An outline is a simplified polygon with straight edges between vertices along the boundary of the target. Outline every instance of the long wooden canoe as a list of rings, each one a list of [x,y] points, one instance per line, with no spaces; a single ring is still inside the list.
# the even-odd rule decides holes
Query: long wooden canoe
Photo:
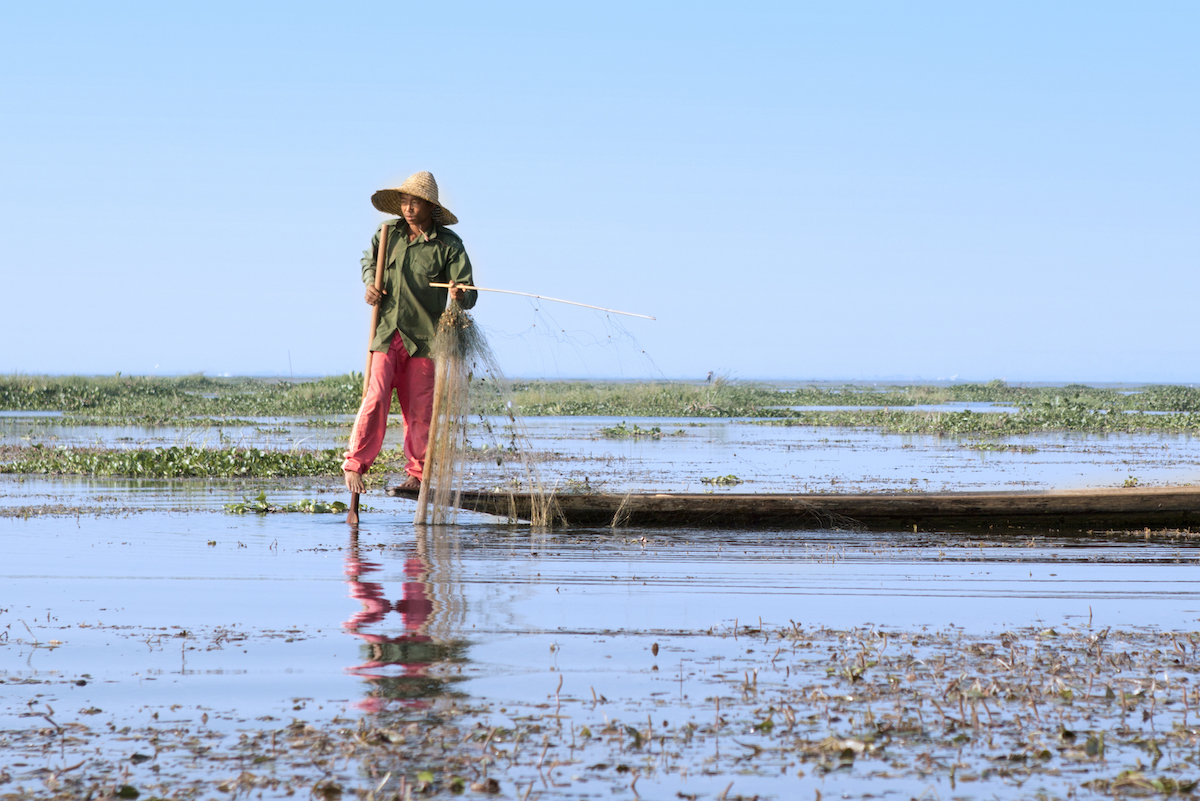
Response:
[[[643,527],[714,527],[734,529],[768,529],[801,528],[928,531],[933,530],[966,531],[1018,529],[1068,531],[1170,529],[1200,528],[1200,486],[1003,492],[884,493],[872,494],[769,494],[701,493],[559,494],[554,497],[556,525]],[[530,519],[531,496],[496,492],[463,492],[459,505],[461,509],[514,519]]]

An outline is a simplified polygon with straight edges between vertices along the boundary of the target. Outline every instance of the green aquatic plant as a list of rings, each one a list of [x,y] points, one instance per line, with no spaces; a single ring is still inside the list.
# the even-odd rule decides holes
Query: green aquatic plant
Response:
[[[1148,386],[1134,396],[1137,410],[1153,411],[1200,412],[1200,388],[1176,385],[1166,386]]]
[[[165,378],[152,377],[12,376],[0,377],[0,410],[59,411],[67,415],[156,423],[176,422],[184,418],[291,416],[319,414],[352,414],[357,410],[361,395],[361,379],[350,374],[298,382],[243,378],[211,378],[200,375]]]
[[[1027,453],[1034,453],[1038,452],[1038,447],[1031,445],[1025,445],[1005,443],[989,442],[976,442],[972,443],[963,443],[960,447],[973,450],[984,451],[1010,452]]]
[[[717,417],[743,416],[786,417],[795,410],[789,407],[825,406],[902,408],[923,405],[971,402],[983,402],[1012,406],[1022,403],[1048,402],[1057,397],[1071,397],[1097,408],[1141,409],[1146,402],[1141,393],[1125,394],[1114,389],[1070,385],[1066,387],[1035,387],[1011,386],[999,380],[983,384],[880,386],[860,384],[805,386],[785,390],[761,383],[728,381],[705,384],[678,382],[625,382],[534,381],[515,384],[515,397],[525,415],[575,415]],[[1171,398],[1183,398],[1177,393]]]
[[[81,475],[105,477],[160,478],[257,478],[338,475],[341,471],[342,453],[337,449],[277,451],[248,448],[205,449],[193,446],[176,446],[148,449],[49,448],[37,445],[20,450],[16,460],[0,465],[0,472],[19,474]]]
[[[1075,431],[1097,433],[1132,433],[1139,432],[1200,433],[1200,413],[1147,414],[1114,410],[1091,410],[1072,404],[1039,403],[1025,405],[1016,412],[935,412],[894,410],[796,411],[785,418],[749,421],[761,425],[866,428],[895,433],[984,436],[993,437],[1055,431]]]
[[[954,433],[1006,430],[1016,433],[1040,430],[1132,431],[1162,430],[1181,431],[1200,430],[1188,415],[1200,413],[1200,388],[1177,385],[1150,385],[1128,388],[1098,387],[1076,384],[1061,386],[1020,386],[998,381],[942,385],[812,385],[785,389],[761,383],[724,380],[709,382],[525,381],[512,384],[511,403],[524,416],[571,416],[807,419],[808,415],[824,415],[813,425],[864,425],[900,431]],[[199,375],[176,377],[0,376],[0,410],[55,411],[64,413],[54,424],[227,425],[262,425],[250,418],[355,414],[361,395],[361,374],[352,373],[313,380],[295,381],[243,378],[215,378]],[[915,412],[911,406],[984,402],[1010,407],[1022,420],[997,423],[998,414]],[[506,415],[511,409],[493,393],[472,391],[471,414]],[[932,423],[895,422],[896,428],[873,421],[906,412],[941,415]],[[313,425],[346,427],[347,422],[313,421]],[[830,422],[829,414],[848,415],[845,423]],[[831,412],[806,409],[815,406],[846,408]]]
[[[678,382],[558,382],[537,381],[514,383],[513,398],[524,416],[571,416],[714,417],[753,416],[772,413],[769,407],[789,404],[788,397],[775,388],[750,384],[695,385]],[[499,415],[503,410],[484,406],[480,411]]]
[[[745,482],[736,475],[730,474],[725,476],[713,477],[703,477],[700,479],[701,483],[714,485],[727,486],[738,485]]]
[[[610,439],[648,439],[657,440],[665,436],[674,436],[683,435],[682,430],[675,435],[663,433],[660,427],[656,426],[648,429],[641,428],[636,423],[631,427],[627,427],[623,420],[618,426],[608,427],[603,427],[598,431],[602,437]]]
[[[250,500],[245,498],[240,502],[225,504],[224,508],[228,513],[238,514],[255,513],[259,514],[278,513],[292,513],[296,512],[314,514],[332,513],[343,514],[347,511],[347,506],[344,502],[336,501],[329,503],[306,499],[289,504],[275,504],[268,501],[265,490],[254,499]]]

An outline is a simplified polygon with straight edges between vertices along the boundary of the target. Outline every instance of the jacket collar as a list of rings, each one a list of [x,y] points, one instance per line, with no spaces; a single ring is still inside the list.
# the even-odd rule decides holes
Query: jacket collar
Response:
[[[403,238],[404,244],[417,244],[421,242],[427,242],[437,238],[441,227],[435,223],[429,231],[425,232],[424,237],[419,238],[410,243],[408,239],[410,232],[410,228],[407,222],[402,218],[397,218],[393,226],[394,231]]]

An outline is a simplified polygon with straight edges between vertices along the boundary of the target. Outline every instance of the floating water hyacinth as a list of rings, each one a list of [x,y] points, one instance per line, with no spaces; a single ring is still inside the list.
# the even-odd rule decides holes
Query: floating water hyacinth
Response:
[[[254,513],[258,514],[298,512],[312,514],[339,513],[345,513],[347,508],[346,504],[340,501],[335,501],[327,503],[310,499],[305,499],[289,504],[272,503],[267,498],[265,490],[252,500],[244,498],[241,502],[225,504],[224,508],[228,513],[239,514]]]

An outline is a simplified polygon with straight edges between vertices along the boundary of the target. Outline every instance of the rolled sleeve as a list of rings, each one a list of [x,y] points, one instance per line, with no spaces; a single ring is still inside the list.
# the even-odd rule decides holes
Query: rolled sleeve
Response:
[[[449,260],[447,266],[448,277],[457,283],[469,285],[474,285],[472,266],[464,248],[456,248]],[[474,290],[467,290],[460,304],[464,309],[472,309],[477,302],[478,292]]]
[[[370,286],[374,284],[376,270],[377,256],[379,245],[379,234],[378,229],[373,237],[370,249],[365,251],[361,260],[362,272],[362,278],[364,285]]]

